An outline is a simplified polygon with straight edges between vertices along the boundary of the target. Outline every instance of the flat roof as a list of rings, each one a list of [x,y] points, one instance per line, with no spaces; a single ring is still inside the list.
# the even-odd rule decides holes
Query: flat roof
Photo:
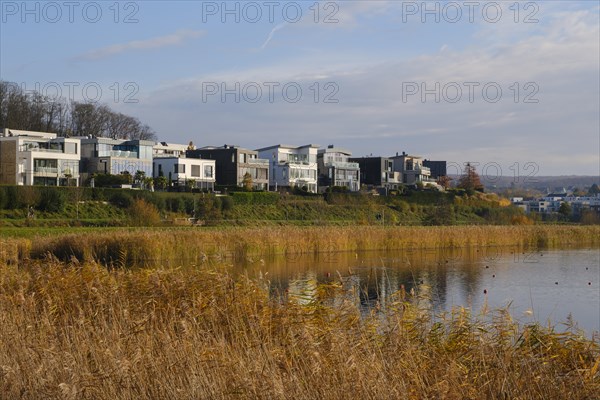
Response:
[[[285,144],[276,144],[278,145],[274,145],[256,149],[256,151],[261,151],[276,148],[298,149],[308,147],[313,148],[319,148],[322,146],[315,144],[309,144],[298,146],[289,145]]]

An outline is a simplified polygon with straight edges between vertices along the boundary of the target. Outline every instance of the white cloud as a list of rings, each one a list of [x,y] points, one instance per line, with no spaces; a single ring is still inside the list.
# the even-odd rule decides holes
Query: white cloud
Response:
[[[75,60],[86,61],[92,61],[106,58],[131,51],[155,49],[179,45],[188,39],[198,38],[204,35],[205,31],[184,30],[180,30],[172,34],[167,35],[144,40],[136,40],[120,44],[116,44],[101,48],[92,50],[84,54],[75,57]]]

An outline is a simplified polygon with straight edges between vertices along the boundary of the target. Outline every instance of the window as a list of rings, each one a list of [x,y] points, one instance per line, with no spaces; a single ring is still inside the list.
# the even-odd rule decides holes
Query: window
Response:
[[[58,173],[58,164],[56,159],[35,159],[34,162],[34,172]]]
[[[192,165],[191,170],[191,176],[194,177],[200,177],[201,175],[200,166],[198,165]]]
[[[65,149],[65,153],[70,154],[77,154],[77,144],[75,143],[66,142],[64,143]]]
[[[208,165],[204,166],[204,172],[205,178],[212,178],[213,176],[213,166],[211,165]]]

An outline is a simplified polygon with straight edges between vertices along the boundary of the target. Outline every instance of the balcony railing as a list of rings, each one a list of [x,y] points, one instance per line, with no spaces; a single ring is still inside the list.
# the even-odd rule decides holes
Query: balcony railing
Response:
[[[58,148],[49,148],[35,147],[31,147],[27,145],[23,145],[25,146],[21,146],[21,152],[37,152],[58,153],[64,153],[64,149]]]
[[[58,174],[58,171],[59,169],[55,167],[35,167],[34,171],[35,173],[46,174]]]
[[[247,162],[249,164],[255,164],[260,165],[269,166],[269,160],[265,159],[248,159]]]
[[[412,172],[420,174],[431,174],[430,169],[431,168],[422,166],[423,167],[417,166],[412,169],[408,169],[404,172]]]
[[[128,158],[138,158],[138,154],[137,152],[125,151],[110,151],[110,155],[111,157]]]
[[[324,163],[325,167],[333,167],[343,169],[359,170],[360,168],[358,163],[352,162],[335,162],[337,161],[332,162]]]

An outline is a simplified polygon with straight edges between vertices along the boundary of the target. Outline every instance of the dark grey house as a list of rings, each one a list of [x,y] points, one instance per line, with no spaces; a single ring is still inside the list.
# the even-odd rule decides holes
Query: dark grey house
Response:
[[[437,179],[442,176],[447,176],[447,165],[446,161],[438,161],[424,160],[423,162],[423,166],[430,168],[431,174],[431,178],[433,179]]]
[[[354,163],[358,163],[360,170],[360,180],[362,184],[382,188],[393,189],[397,189],[402,182],[400,173],[394,171],[394,164],[392,159],[385,157],[362,157],[360,158],[350,158],[349,161]]]
[[[268,190],[269,184],[269,161],[267,160],[258,158],[258,152],[233,145],[225,145],[221,147],[208,146],[198,149],[186,151],[186,157],[193,158],[211,159],[216,161],[216,184],[219,186],[243,186],[244,174],[249,173],[252,179],[253,190]]]

